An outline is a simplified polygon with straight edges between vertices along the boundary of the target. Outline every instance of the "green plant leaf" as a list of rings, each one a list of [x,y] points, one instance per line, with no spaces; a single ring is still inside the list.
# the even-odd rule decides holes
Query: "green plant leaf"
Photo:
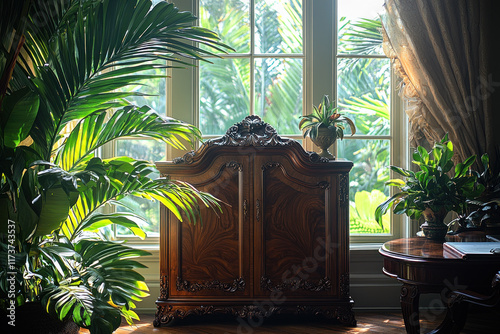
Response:
[[[388,167],[393,171],[403,176],[409,177],[412,176],[412,172],[402,168],[396,166],[392,166],[392,165]]]
[[[64,190],[60,187],[58,188],[48,189],[42,196],[42,208],[36,231],[34,236],[41,236],[49,234],[59,227],[61,223],[67,218],[70,207],[70,199]]]
[[[142,239],[146,239],[146,234],[140,226],[141,224],[146,225],[147,221],[143,218],[134,214],[130,213],[122,212],[117,212],[110,214],[100,214],[98,213],[93,215],[82,224],[80,228],[82,231],[86,231],[97,232],[101,228],[113,224],[124,227],[128,229],[135,235]]]
[[[375,219],[380,226],[383,227],[382,221],[382,217],[393,205],[395,203],[402,199],[408,195],[409,194],[405,192],[395,193],[392,197],[389,198],[378,206],[377,207],[375,211]]]
[[[427,164],[429,161],[429,156],[427,151],[421,146],[420,146],[417,148],[420,159],[418,161],[424,164]]]
[[[401,188],[402,187],[406,186],[406,182],[404,180],[398,179],[389,179],[385,184],[385,185],[390,186],[396,186]]]
[[[1,125],[3,132],[3,144],[7,147],[13,148],[17,146],[28,136],[36,117],[38,110],[40,101],[39,97],[32,92],[27,88],[14,92],[10,95],[5,96],[2,106],[2,111],[0,119]]]

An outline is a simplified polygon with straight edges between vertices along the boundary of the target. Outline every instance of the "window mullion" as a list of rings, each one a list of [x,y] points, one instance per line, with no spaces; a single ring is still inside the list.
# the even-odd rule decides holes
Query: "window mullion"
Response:
[[[250,97],[249,106],[249,114],[254,116],[255,112],[255,105],[254,107],[255,99],[255,40],[255,0],[250,0],[250,43],[250,53],[249,57],[250,75],[249,81],[250,79],[249,99]]]

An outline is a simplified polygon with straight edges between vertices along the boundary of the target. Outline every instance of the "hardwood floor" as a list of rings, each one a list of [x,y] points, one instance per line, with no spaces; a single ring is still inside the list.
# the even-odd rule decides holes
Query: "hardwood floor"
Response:
[[[134,326],[123,325],[114,333],[119,334],[146,334],[150,333],[167,334],[266,334],[276,334],[280,333],[293,334],[311,333],[316,334],[355,333],[382,333],[386,334],[397,333],[405,333],[403,320],[400,312],[396,311],[381,312],[365,311],[356,311],[357,327],[347,327],[325,321],[301,321],[296,319],[288,320],[267,320],[264,324],[255,327],[247,326],[241,326],[238,322],[231,320],[207,320],[187,321],[179,323],[173,327],[154,328],[152,324],[154,316],[150,314],[141,315],[141,321]],[[471,308],[467,319],[467,323],[461,334],[490,334],[500,333],[500,309]],[[437,327],[444,315],[443,311],[421,311],[421,332],[425,333]],[[89,333],[85,329],[79,333]]]

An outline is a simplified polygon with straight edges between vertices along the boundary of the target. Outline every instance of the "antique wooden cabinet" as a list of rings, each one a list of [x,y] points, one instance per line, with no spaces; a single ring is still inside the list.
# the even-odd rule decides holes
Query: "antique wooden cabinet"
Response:
[[[297,141],[279,137],[274,128],[256,116],[248,116],[241,122],[231,127],[224,136],[204,143],[201,148],[173,161],[157,164],[161,173],[177,180],[187,181],[199,189],[210,193],[223,201],[223,213],[218,215],[210,209],[202,209],[202,221],[195,224],[181,223],[164,207],[161,211],[160,244],[161,292],[156,304],[155,326],[170,325],[174,319],[196,315],[225,314],[239,317],[239,320],[254,324],[257,319],[277,314],[318,315],[339,320],[343,323],[355,325],[349,288],[349,270],[348,175],[353,163],[342,160],[329,161],[313,152],[306,152]]]

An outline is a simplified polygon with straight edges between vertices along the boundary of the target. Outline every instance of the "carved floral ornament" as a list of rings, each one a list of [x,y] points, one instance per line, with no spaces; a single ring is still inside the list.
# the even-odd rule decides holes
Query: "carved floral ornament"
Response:
[[[293,139],[287,138],[283,138],[279,136],[273,126],[261,120],[260,116],[254,115],[250,115],[240,122],[235,124],[229,128],[224,136],[206,141],[200,149],[200,152],[204,147],[221,146],[228,146],[249,147],[247,146],[259,147],[294,146],[302,148],[300,143]],[[187,153],[182,157],[173,159],[173,163],[178,164],[189,164],[193,163],[197,152],[193,151]],[[328,163],[329,159],[321,157],[315,152],[305,152],[308,156],[310,162],[317,163]]]
[[[251,115],[246,117],[242,122],[234,124],[233,126],[229,128],[224,136],[207,142],[206,145],[210,146],[215,145],[242,146],[278,146],[293,145],[297,143],[293,140],[288,138],[281,138],[270,124],[263,122],[260,117],[255,115]]]

